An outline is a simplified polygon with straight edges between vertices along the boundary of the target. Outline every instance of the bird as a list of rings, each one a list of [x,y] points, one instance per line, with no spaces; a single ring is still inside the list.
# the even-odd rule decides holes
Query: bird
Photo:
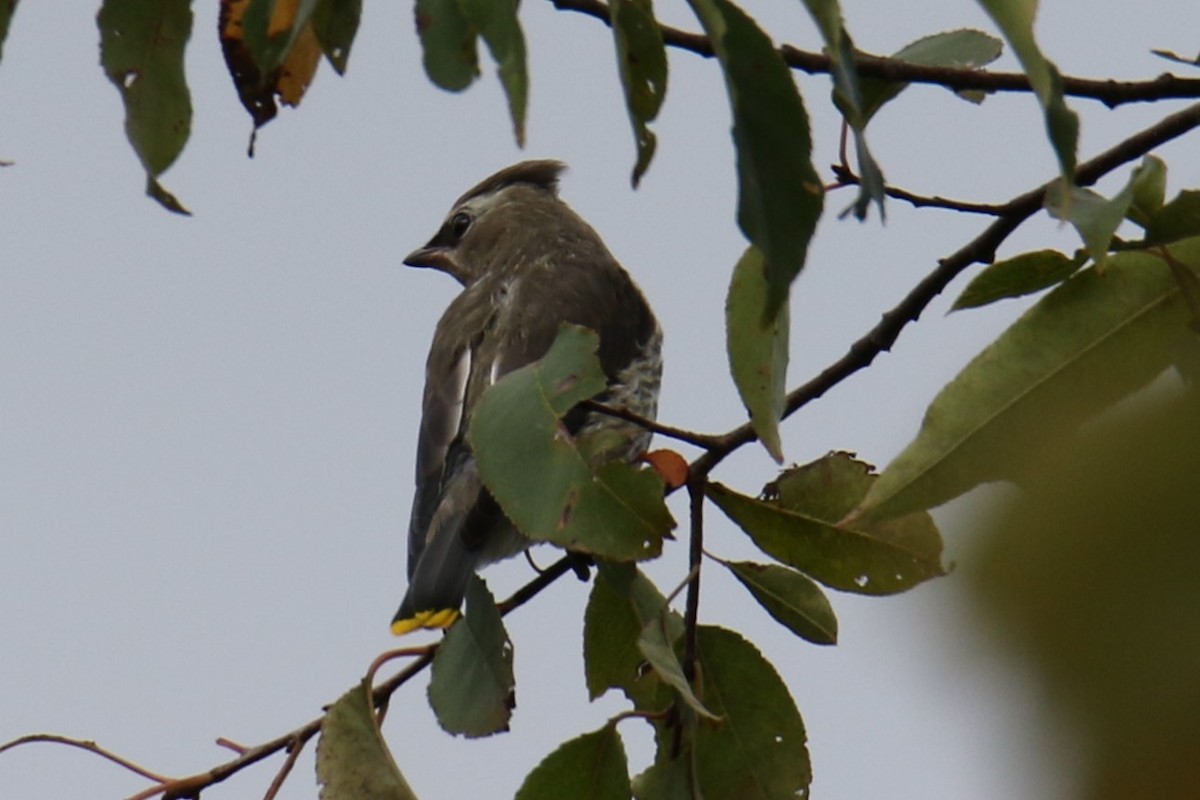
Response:
[[[402,260],[406,266],[442,271],[462,286],[435,326],[427,361],[416,457],[416,479],[408,533],[407,590],[390,628],[396,636],[420,629],[448,628],[458,619],[468,580],[485,565],[521,553],[531,544],[507,518],[481,479],[467,436],[474,409],[485,391],[508,373],[540,359],[548,351],[564,322],[585,327],[599,335],[598,355],[607,386],[595,400],[651,420],[656,417],[662,370],[662,330],[643,293],[590,225],[558,197],[559,180],[567,165],[560,161],[541,158],[510,165],[481,181],[456,200],[433,237]],[[643,425],[577,406],[562,421],[571,435],[616,431],[628,445],[608,452],[610,457],[634,461],[646,451],[652,434]]]

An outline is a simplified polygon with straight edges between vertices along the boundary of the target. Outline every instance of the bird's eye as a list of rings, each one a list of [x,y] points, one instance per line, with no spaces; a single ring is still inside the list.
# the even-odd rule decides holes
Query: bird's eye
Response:
[[[456,240],[461,238],[466,232],[473,221],[471,216],[465,212],[457,212],[450,221],[450,232]]]

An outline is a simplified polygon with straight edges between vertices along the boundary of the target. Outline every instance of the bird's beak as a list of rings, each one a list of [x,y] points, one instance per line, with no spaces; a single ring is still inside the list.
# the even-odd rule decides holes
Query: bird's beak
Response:
[[[448,259],[443,248],[426,245],[411,252],[403,259],[403,264],[410,267],[444,269],[444,265]]]
[[[449,274],[465,286],[467,282],[467,276],[461,268],[450,250],[442,246],[429,244],[413,251],[404,258],[402,263],[409,267],[434,269]]]

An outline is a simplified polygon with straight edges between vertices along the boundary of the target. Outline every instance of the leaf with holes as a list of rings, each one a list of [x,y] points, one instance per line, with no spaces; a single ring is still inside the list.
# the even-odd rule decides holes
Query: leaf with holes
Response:
[[[146,172],[146,193],[169,210],[186,215],[190,213],[157,179],[173,164],[189,138],[192,115],[192,107],[184,71],[184,51],[191,33],[192,17],[189,0],[166,0],[156,3],[146,3],[135,0],[106,0],[96,18],[101,36],[101,62],[107,76],[120,92],[125,106],[125,128],[126,134]]]
[[[872,595],[899,593],[945,572],[940,562],[942,545],[940,536],[928,514],[918,513],[880,523],[845,524],[840,522],[861,500],[877,479],[868,465],[845,453],[833,453],[812,463],[787,470],[768,487],[769,499],[755,499],[738,493],[718,483],[709,484],[708,495],[767,554],[830,587],[844,591]]]

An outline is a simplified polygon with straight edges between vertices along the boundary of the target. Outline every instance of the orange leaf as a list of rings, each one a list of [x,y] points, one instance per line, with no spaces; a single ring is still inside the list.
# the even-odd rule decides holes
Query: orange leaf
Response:
[[[652,467],[663,479],[666,485],[672,489],[678,489],[686,483],[688,476],[688,465],[685,459],[675,451],[663,449],[646,452],[641,459]]]

